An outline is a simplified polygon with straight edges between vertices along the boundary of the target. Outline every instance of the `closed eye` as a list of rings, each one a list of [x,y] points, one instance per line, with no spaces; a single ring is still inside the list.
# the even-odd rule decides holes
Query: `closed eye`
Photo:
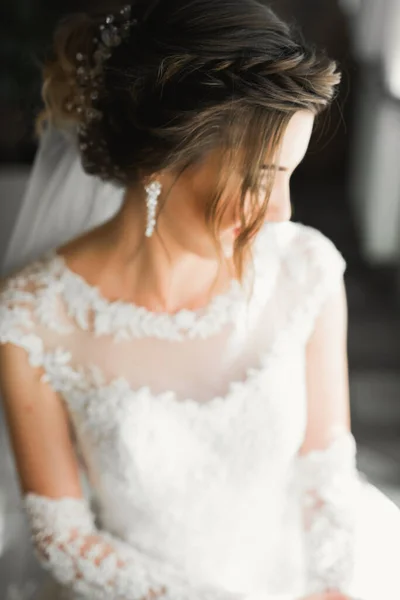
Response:
[[[287,172],[289,169],[285,167],[281,166],[276,167],[276,165],[269,165],[265,164],[260,168],[263,170],[268,170],[272,168],[277,168],[278,171],[282,171]]]

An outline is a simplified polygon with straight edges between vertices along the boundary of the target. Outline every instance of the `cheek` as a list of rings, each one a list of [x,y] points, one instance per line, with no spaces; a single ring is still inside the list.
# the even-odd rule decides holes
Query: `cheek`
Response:
[[[223,218],[221,224],[222,232],[234,228],[240,224],[239,204],[240,200],[240,196],[237,191],[239,184],[234,188],[226,189],[224,203],[225,209]],[[289,181],[284,177],[278,175],[275,181],[268,203],[266,218],[271,214],[281,213],[287,203],[288,199],[290,205]],[[260,208],[267,202],[266,197],[267,188],[266,184],[261,184],[260,191],[258,198]],[[252,204],[250,193],[246,197],[246,211],[249,216]]]
[[[273,189],[269,200],[268,207],[268,212],[276,209],[281,204],[282,200],[282,186],[280,185],[275,185]]]
[[[221,222],[221,226],[222,230],[231,229],[237,226],[240,221],[239,207],[240,205],[240,180],[236,181],[231,181],[229,186],[226,188],[221,201],[221,205],[223,210],[223,214]]]
[[[287,203],[288,199],[290,202],[290,178],[285,174],[278,174],[274,183],[270,199],[269,204],[270,209],[277,208]]]
[[[239,226],[240,226],[240,196],[236,193],[235,195],[231,194],[228,200],[227,199],[226,210],[222,223],[223,223],[223,229],[233,228]],[[251,195],[247,194],[245,202],[245,211],[250,218],[252,209]],[[258,198],[260,209],[265,201],[265,196],[266,190],[261,190]]]
[[[290,220],[292,208],[291,205],[290,186],[288,181],[284,181],[274,187],[268,205],[266,216],[266,220],[277,220],[281,221]]]
[[[221,222],[221,226],[222,230],[231,229],[237,226],[240,221],[239,213],[238,209],[239,203],[239,197],[236,195],[230,195],[226,200],[224,214]]]

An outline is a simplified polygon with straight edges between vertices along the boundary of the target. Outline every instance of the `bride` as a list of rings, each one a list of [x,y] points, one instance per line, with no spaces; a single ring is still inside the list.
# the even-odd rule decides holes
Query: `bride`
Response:
[[[359,475],[349,413],[345,260],[330,240],[314,228],[291,221],[290,177],[305,155],[317,117],[333,101],[340,78],[336,64],[256,0],[142,0],[108,14],[74,15],[60,23],[55,35],[54,54],[44,67],[40,146],[22,208],[6,257],[0,300],[0,378],[4,409],[21,489],[21,514],[27,519],[36,556],[49,575],[35,596],[41,599],[166,600],[347,600],[395,600],[400,598],[400,517],[396,506]],[[22,591],[28,576],[24,572],[15,583]],[[6,496],[11,488],[4,480],[1,493]]]

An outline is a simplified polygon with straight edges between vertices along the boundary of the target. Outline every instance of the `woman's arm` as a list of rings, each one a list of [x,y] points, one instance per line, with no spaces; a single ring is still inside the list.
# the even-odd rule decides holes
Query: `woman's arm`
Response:
[[[23,348],[3,341],[0,345],[0,382],[7,420],[36,553],[43,566],[49,570],[55,579],[86,597],[107,600],[139,600],[146,596],[159,595],[176,600],[229,598],[228,592],[206,588],[195,589],[189,585],[183,574],[172,565],[157,560],[107,533],[96,528],[90,508],[83,498],[77,461],[70,435],[69,420],[62,400],[46,382],[40,381],[43,369],[30,366],[27,354]]]
[[[308,424],[305,438],[297,463],[297,475],[303,500],[304,534],[308,591],[313,593],[339,590],[346,593],[351,582],[354,562],[354,547],[355,519],[359,487],[359,480],[356,465],[356,452],[355,441],[351,433],[347,347],[347,335],[348,319],[346,291],[343,278],[340,284],[325,302],[316,321],[315,327],[308,343],[307,355]]]

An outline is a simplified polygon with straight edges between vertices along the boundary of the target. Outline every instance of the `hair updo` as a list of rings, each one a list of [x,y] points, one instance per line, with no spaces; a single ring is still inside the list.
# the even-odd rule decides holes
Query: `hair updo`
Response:
[[[131,12],[137,23],[104,64],[103,83],[96,104],[103,117],[90,123],[85,140],[79,139],[83,166],[86,172],[121,186],[136,184],[144,177],[170,168],[180,173],[217,147],[225,149],[227,156],[234,158],[244,176],[239,214],[245,229],[238,240],[238,250],[262,224],[267,205],[260,207],[257,198],[261,168],[267,156],[274,156],[290,119],[296,111],[307,109],[317,115],[332,102],[340,78],[337,63],[326,56],[325,52],[305,42],[297,28],[284,22],[268,7],[256,0],[135,0],[131,6]],[[78,52],[90,57],[94,50],[94,38],[107,13],[73,14],[62,20],[55,31],[53,55],[44,65],[42,93],[46,108],[38,117],[38,126],[46,118],[61,127],[80,124],[80,114],[67,109],[81,92],[76,75]],[[218,195],[217,190],[216,197],[210,205],[207,216],[217,231]],[[250,219],[244,215],[244,198],[249,191],[254,200],[254,209]],[[275,169],[271,169],[271,179],[267,187],[272,190]],[[115,2],[112,10],[118,11],[123,4]]]

